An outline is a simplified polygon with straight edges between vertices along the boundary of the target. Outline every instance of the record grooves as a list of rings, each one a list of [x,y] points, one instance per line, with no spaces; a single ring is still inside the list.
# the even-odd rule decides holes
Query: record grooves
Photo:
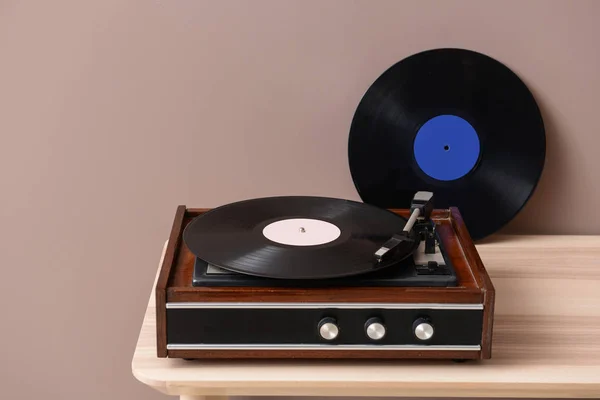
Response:
[[[393,235],[401,232],[407,220],[387,210],[350,200],[305,196],[281,196],[241,201],[216,208],[192,221],[186,228],[183,235],[185,243],[197,257],[214,266],[228,270],[254,276],[285,279],[315,279],[336,278],[366,273],[394,265],[410,254],[414,248],[406,248],[399,256],[379,263],[373,254]]]
[[[543,120],[534,98],[524,83],[506,66],[484,54],[460,49],[435,49],[412,55],[392,66],[379,77],[366,92],[357,108],[351,126],[348,145],[349,165],[354,183],[363,202],[386,208],[401,208],[407,205],[415,191],[426,190],[436,193],[436,204],[441,207],[455,206],[460,209],[473,240],[477,240],[497,231],[514,217],[528,201],[536,186],[544,166],[546,141]]]

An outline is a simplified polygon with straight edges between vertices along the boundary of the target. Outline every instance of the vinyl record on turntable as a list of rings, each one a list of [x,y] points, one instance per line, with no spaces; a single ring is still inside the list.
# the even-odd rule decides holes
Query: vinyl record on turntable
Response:
[[[189,222],[183,234],[184,242],[193,254],[209,264],[227,270],[260,277],[292,279],[315,279],[351,276],[369,272],[393,265],[410,255],[418,241],[410,242],[393,258],[383,261],[377,261],[375,254],[392,236],[402,231],[408,220],[387,210],[370,205],[348,200],[307,196],[284,196],[245,200],[215,208]]]
[[[416,191],[425,190],[435,192],[437,208],[458,207],[473,239],[478,240],[497,231],[516,216],[531,196],[540,178],[545,163],[546,141],[543,120],[534,97],[518,76],[507,67],[489,56],[463,49],[434,49],[415,54],[396,63],[375,80],[360,101],[351,124],[348,146],[349,165],[352,178],[362,200],[366,203],[386,208],[404,208]]]

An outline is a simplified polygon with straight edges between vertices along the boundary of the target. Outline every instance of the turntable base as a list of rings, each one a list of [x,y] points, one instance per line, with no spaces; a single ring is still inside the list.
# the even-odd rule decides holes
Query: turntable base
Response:
[[[395,396],[430,398],[452,397],[509,398],[600,398],[600,273],[600,236],[495,236],[476,246],[497,289],[494,331],[494,356],[489,360],[457,364],[447,360],[376,361],[354,360],[207,360],[190,361],[157,357],[155,296],[153,287],[132,361],[132,373],[141,382],[163,393],[189,399],[195,396]]]
[[[420,245],[429,246],[429,253],[421,246],[399,264],[349,277],[325,279],[283,279],[259,278],[264,284],[239,285],[235,283],[198,285],[195,278],[200,263],[182,238],[187,227],[211,210],[179,206],[175,215],[168,247],[156,287],[157,327],[157,355],[161,357],[195,359],[218,358],[304,358],[437,359],[487,359],[491,357],[494,302],[494,288],[464,225],[460,212],[456,208],[433,210],[422,234],[432,240],[421,240]],[[388,271],[409,271],[408,275],[393,276],[387,279],[371,277]],[[407,219],[409,209],[390,211]],[[231,243],[232,252],[245,243]],[[255,282],[246,273],[243,278]],[[420,262],[425,257],[431,261]]]

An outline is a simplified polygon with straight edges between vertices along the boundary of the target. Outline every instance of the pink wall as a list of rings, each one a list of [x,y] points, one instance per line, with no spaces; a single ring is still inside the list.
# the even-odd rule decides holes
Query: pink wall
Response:
[[[315,194],[358,199],[347,167],[346,146],[349,124],[361,95],[381,72],[408,54],[435,47],[463,47],[487,53],[507,64],[529,85],[541,105],[548,129],[548,163],[536,196],[506,231],[558,233],[600,233],[598,170],[600,166],[598,124],[600,53],[599,1],[199,1],[195,0],[10,2],[0,4],[0,199],[3,287],[0,294],[4,308],[0,341],[3,345],[0,381],[5,398],[91,399],[163,398],[137,382],[130,374],[130,360],[158,258],[177,204],[212,206],[244,198],[280,194]]]

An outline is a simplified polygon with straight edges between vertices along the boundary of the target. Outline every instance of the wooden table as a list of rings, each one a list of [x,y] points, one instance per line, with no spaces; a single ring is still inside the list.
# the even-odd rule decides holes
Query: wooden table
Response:
[[[132,374],[140,381],[166,394],[180,395],[183,400],[210,396],[256,395],[313,396],[477,397],[562,398],[600,398],[600,236],[496,236],[476,246],[496,288],[496,306],[492,360],[472,362],[461,364],[445,361],[191,361],[157,358],[155,347],[155,318],[154,299],[151,295],[132,362]]]

